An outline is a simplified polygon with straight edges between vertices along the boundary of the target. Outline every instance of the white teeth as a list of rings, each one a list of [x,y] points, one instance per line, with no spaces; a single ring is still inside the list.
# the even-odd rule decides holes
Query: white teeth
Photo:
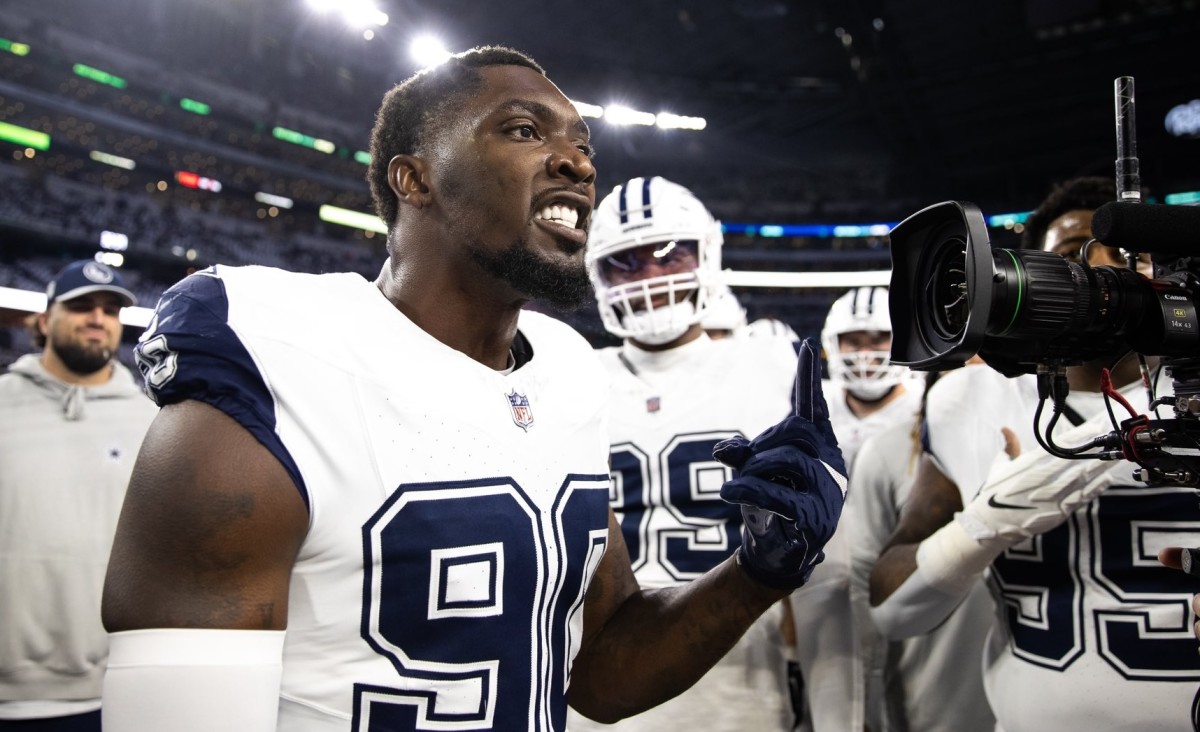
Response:
[[[572,207],[560,204],[552,204],[545,207],[535,215],[535,218],[546,220],[571,228],[575,228],[578,222],[579,216],[577,210]]]

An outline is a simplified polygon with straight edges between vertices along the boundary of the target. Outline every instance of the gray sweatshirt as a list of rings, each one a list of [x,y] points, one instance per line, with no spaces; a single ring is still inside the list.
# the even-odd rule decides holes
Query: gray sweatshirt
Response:
[[[36,354],[19,358],[0,379],[0,703],[18,701],[99,699],[107,651],[107,637],[100,620],[101,591],[118,515],[140,444],[158,408],[142,393],[129,370],[115,362],[113,376],[105,385],[86,387],[63,383],[46,371]]]

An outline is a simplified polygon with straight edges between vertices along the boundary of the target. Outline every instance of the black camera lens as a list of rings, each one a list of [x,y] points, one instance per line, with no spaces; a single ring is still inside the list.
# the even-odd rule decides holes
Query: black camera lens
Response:
[[[924,209],[898,225],[891,233],[893,267],[890,299],[893,328],[893,361],[917,369],[954,369],[977,352],[994,368],[1008,375],[1034,371],[1038,365],[1053,362],[1067,364],[1111,357],[1129,348],[1140,352],[1168,356],[1194,356],[1200,334],[1194,296],[1188,287],[1164,280],[1148,280],[1127,268],[1082,266],[1051,252],[991,248],[982,214],[972,203],[948,202]]]
[[[966,327],[970,309],[966,279],[966,241],[957,237],[951,237],[944,241],[932,259],[933,264],[925,294],[926,308],[930,315],[931,324],[941,339],[956,340],[961,338]]]

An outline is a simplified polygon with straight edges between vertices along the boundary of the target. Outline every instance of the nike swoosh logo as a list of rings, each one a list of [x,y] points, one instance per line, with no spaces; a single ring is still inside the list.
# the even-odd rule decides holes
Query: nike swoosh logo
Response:
[[[1003,509],[1030,510],[1034,507],[1025,505],[1017,505],[1004,503],[996,500],[995,496],[993,495],[988,498],[987,504],[993,507]]]

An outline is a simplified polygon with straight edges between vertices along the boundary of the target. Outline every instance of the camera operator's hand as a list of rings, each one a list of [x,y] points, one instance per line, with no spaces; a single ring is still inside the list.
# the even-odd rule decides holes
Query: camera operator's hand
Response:
[[[1160,563],[1167,567],[1184,571],[1190,575],[1200,577],[1200,549],[1194,548],[1167,547],[1160,550],[1158,556]],[[1195,617],[1200,618],[1200,593],[1192,597],[1191,606]],[[1200,620],[1193,622],[1193,634],[1200,640]]]
[[[744,523],[743,542],[736,555],[740,564],[756,581],[780,589],[794,589],[804,584],[824,557],[823,548],[834,533],[846,497],[846,469],[828,418],[828,409],[820,387],[820,364],[815,341],[808,339],[801,343],[795,389],[795,413],[750,441],[742,437],[727,439],[714,448],[714,457],[735,470],[735,477],[723,484],[721,498],[741,505]]]

